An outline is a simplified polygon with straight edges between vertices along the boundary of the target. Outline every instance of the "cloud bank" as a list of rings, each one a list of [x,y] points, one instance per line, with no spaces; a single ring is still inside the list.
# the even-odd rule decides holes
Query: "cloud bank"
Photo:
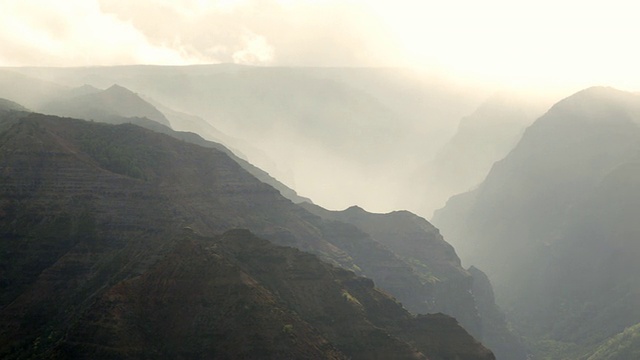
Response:
[[[605,84],[632,90],[640,89],[640,76],[636,75],[640,52],[635,44],[640,36],[640,23],[636,19],[640,6],[632,1],[541,0],[534,2],[503,0],[474,1],[470,0],[433,1],[392,0],[106,0],[3,0],[0,16],[0,66],[80,66],[84,65],[236,63],[254,65],[301,66],[413,66],[448,75],[455,75],[465,81],[473,79],[513,85],[559,86],[569,84],[580,87]]]
[[[41,0],[17,1],[10,0],[3,2],[0,18],[0,42],[2,46],[0,53],[0,64],[7,66],[36,65],[62,66],[67,65],[119,64],[153,62],[171,64],[199,61],[188,49],[151,43],[148,37],[131,23],[120,19],[116,15],[104,13],[96,1],[74,0],[67,0],[60,2]]]
[[[62,2],[43,0],[6,0],[0,15],[0,66],[60,66],[113,65],[137,63],[182,65],[187,64],[230,62],[251,65],[353,66],[391,64],[388,47],[392,41],[382,30],[383,26],[373,11],[355,2],[343,2],[341,6],[330,5],[324,1],[229,0],[225,1],[167,0],[66,0]]]

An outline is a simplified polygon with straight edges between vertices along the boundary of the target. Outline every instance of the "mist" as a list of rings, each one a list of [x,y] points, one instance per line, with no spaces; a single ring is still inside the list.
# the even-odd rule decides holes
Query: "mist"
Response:
[[[104,90],[117,83],[175,110],[198,116],[227,137],[227,145],[301,193],[330,208],[339,209],[358,203],[376,212],[407,208],[428,217],[452,195],[476,187],[493,162],[506,155],[526,126],[550,104],[584,87],[601,83],[627,88],[637,86],[632,75],[638,55],[626,41],[639,31],[627,16],[634,10],[621,1],[606,6],[582,3],[577,12],[570,2],[559,6],[549,1],[520,6],[496,0],[482,5],[462,1],[446,4],[373,1],[167,1],[149,0],[129,2],[115,0],[69,1],[62,5],[36,0],[6,2],[2,12],[0,66],[100,66],[145,64],[166,65],[229,64],[274,68],[387,68],[369,79],[363,72],[292,72],[233,70],[223,74],[171,69],[177,77],[151,84],[152,73],[140,74],[127,70],[85,72],[75,77],[32,70],[25,74],[54,84],[37,85],[45,96],[59,85],[73,88],[88,84]],[[455,133],[466,130],[464,119],[471,116],[495,93],[539,99],[530,114],[502,125],[513,127],[500,151],[484,150],[489,154],[472,174],[442,171],[443,167],[460,168],[458,160],[445,160],[448,152],[466,156],[473,150],[453,150],[450,140],[464,146]],[[38,109],[37,92],[27,90],[25,105]],[[177,80],[181,92],[169,90]],[[220,100],[243,107],[240,112]],[[24,100],[14,93],[7,96]],[[211,100],[220,104],[210,108]]]
[[[416,196],[422,193],[427,180],[421,172],[456,132],[460,118],[472,113],[492,90],[459,84],[447,79],[429,76],[405,69],[345,68],[273,68],[214,65],[195,67],[14,68],[5,71],[0,79],[0,97],[7,97],[37,111],[49,112],[52,108],[49,104],[82,92],[105,89],[117,84],[135,92],[153,104],[197,118],[172,124],[178,130],[195,132],[210,140],[221,142],[253,164],[263,169],[302,195],[329,209],[343,209],[357,204],[371,211],[384,212],[408,208],[427,216],[437,207],[416,200]],[[452,191],[440,187],[444,192],[442,196],[453,195]],[[26,84],[21,89],[16,83]]]
[[[262,237],[307,251],[357,274],[368,276],[409,300],[408,308],[454,314],[475,338],[496,342],[501,359],[628,359],[640,357],[640,342],[624,340],[640,332],[639,230],[637,220],[640,209],[640,101],[638,5],[628,1],[542,1],[527,3],[502,0],[441,2],[333,0],[137,0],[71,0],[59,3],[42,0],[6,0],[0,12],[0,131],[20,140],[0,148],[9,162],[1,171],[29,196],[14,202],[10,187],[4,189],[7,199],[0,199],[0,224],[11,241],[30,241],[69,224],[69,238],[86,241],[76,228],[86,220],[72,201],[52,191],[51,207],[38,204],[37,186],[52,185],[23,158],[47,163],[35,147],[49,146],[45,155],[63,165],[47,168],[78,200],[95,199],[105,230],[110,221],[109,196],[122,200],[118,207],[148,210],[150,238],[161,221],[176,227],[164,235],[186,230],[217,237],[229,228],[254,227]],[[75,188],[63,170],[67,160],[92,179],[113,178],[104,188],[123,182],[146,189],[145,194],[84,196],[92,191],[90,180]],[[75,134],[98,135],[105,129],[130,130],[149,142],[140,148],[135,140],[104,131],[113,159],[75,138]],[[22,107],[51,116],[36,115],[25,131],[14,128],[26,113]],[[168,169],[151,162],[156,146],[164,147]],[[126,236],[138,236],[135,216],[127,216]],[[146,200],[155,199],[167,211],[163,219]],[[110,127],[92,122],[130,123],[144,127]],[[351,294],[338,291],[336,299],[359,303]],[[56,207],[72,211],[57,218],[47,212]],[[179,194],[193,185],[198,189],[185,200]],[[129,149],[120,158],[116,144],[122,140]],[[163,249],[149,245],[156,260],[164,256]],[[48,252],[38,250],[34,262],[37,266]],[[46,250],[58,238],[43,236]],[[42,218],[30,218],[32,209],[42,210]],[[172,169],[182,177],[173,183]],[[38,117],[48,125],[38,129]],[[81,118],[92,123],[56,117]]]

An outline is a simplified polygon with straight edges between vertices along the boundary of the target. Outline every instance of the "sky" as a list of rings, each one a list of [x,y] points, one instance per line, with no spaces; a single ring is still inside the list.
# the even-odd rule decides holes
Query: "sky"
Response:
[[[519,87],[565,87],[578,88],[594,85],[609,85],[628,90],[640,90],[640,48],[636,45],[640,38],[639,5],[629,0],[589,1],[538,0],[534,1],[502,0],[449,0],[445,1],[381,0],[98,0],[0,0],[0,66],[76,66],[142,64],[163,64],[178,65],[227,62],[261,66],[410,66],[457,78]]]

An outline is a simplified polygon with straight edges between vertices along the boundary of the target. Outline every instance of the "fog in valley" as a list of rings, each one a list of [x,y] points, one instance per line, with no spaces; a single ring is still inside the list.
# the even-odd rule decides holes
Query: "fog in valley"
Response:
[[[202,204],[180,203],[173,211],[181,226],[204,237],[240,226],[277,244],[296,247],[375,281],[414,313],[441,312],[455,317],[468,332],[501,359],[633,359],[640,355],[640,269],[636,260],[640,253],[640,93],[637,6],[628,1],[592,2],[453,1],[449,2],[296,0],[163,1],[77,0],[61,2],[5,0],[0,6],[0,95],[0,114],[26,111],[113,124],[132,124],[229,155],[243,170],[198,170],[197,158],[180,158],[173,163],[195,164],[190,176],[203,176],[196,183],[167,180],[129,153],[122,171],[84,135],[77,148],[65,142],[63,148],[83,159],[92,157],[106,170],[148,182],[158,181],[158,190],[202,185]],[[210,198],[205,183],[213,173],[229,179],[228,188],[243,194],[236,200]],[[234,187],[259,188],[245,183],[244,172],[270,185],[298,206],[266,195],[246,195]],[[0,220],[22,204],[9,195],[0,204]],[[20,238],[14,224],[32,224],[18,219],[0,227],[8,239]],[[64,139],[75,131],[47,125],[53,139]],[[15,115],[5,115],[1,131],[11,131]],[[18,160],[6,169],[6,183],[13,179]],[[419,342],[400,331],[393,335],[411,344]],[[341,295],[353,304],[362,304],[343,288]],[[261,209],[272,201],[278,204],[271,213]],[[158,139],[166,154],[177,151]],[[7,155],[21,153],[5,145]],[[275,283],[263,278],[270,292]]]

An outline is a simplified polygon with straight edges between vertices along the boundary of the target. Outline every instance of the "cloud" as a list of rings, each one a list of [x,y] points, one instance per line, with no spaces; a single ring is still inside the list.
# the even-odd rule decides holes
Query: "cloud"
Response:
[[[130,1],[116,0],[4,0],[0,21],[0,65],[35,65],[48,66],[107,65],[137,63],[164,64],[184,64],[230,62],[255,65],[351,66],[391,63],[390,39],[380,28],[380,23],[370,8],[353,1],[319,0],[143,0]]]
[[[461,80],[480,79],[516,85],[536,83],[545,87],[561,83],[580,84],[581,87],[599,83],[637,90],[640,83],[635,74],[640,52],[633,44],[640,34],[640,26],[635,18],[640,8],[634,1],[618,0],[605,2],[568,0],[563,2],[548,0],[524,3],[505,0],[489,0],[482,2],[467,0],[433,1],[393,0],[196,0],[2,0],[0,19],[0,65],[105,65],[138,63],[157,64],[185,64],[231,62],[255,65],[308,66],[417,66],[436,72],[459,76]]]
[[[320,0],[266,0],[180,1],[144,0],[133,1],[101,0],[103,10],[131,23],[155,43],[172,43],[176,39],[193,47],[204,57],[214,55],[220,62],[235,62],[256,65],[350,66],[381,64],[388,55],[389,37],[377,29],[382,27],[375,14],[370,8],[352,1]],[[171,19],[170,25],[166,19]]]
[[[254,65],[267,64],[273,62],[274,56],[274,49],[266,40],[264,36],[254,34],[248,31],[243,38],[244,47],[240,50],[233,53],[232,58],[235,63],[249,65]]]
[[[61,2],[42,0],[8,0],[3,2],[3,8],[0,14],[0,41],[3,45],[0,49],[0,65],[42,65],[49,66],[118,64],[151,62],[162,64],[180,64],[190,62],[200,62],[200,58],[187,47],[163,44],[155,44],[149,41],[146,35],[130,23],[110,14],[103,13],[97,1],[85,0],[66,0]]]

